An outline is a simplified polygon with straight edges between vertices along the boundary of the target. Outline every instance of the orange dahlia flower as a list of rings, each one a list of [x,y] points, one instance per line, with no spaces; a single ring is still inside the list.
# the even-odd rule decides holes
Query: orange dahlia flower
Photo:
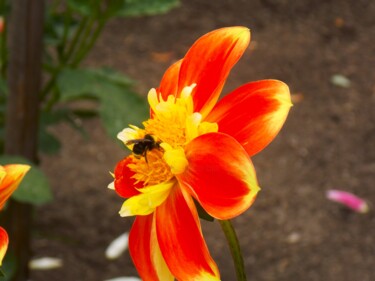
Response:
[[[254,200],[259,190],[254,167],[249,157],[257,153],[270,143],[282,127],[291,105],[290,94],[287,85],[277,80],[265,80],[245,84],[227,95],[218,102],[219,96],[229,72],[245,51],[250,41],[250,31],[244,27],[230,27],[216,30],[205,35],[196,41],[182,60],[175,63],[166,71],[158,88],[149,90],[148,98],[151,113],[149,119],[143,123],[144,129],[132,126],[119,133],[118,137],[134,153],[118,163],[114,172],[114,182],[109,186],[115,189],[120,196],[127,198],[120,211],[120,216],[137,216],[130,233],[129,248],[131,256],[142,280],[213,280],[220,280],[219,270],[211,256],[202,235],[199,219],[193,198],[213,217],[221,220],[233,218],[248,209]]]
[[[11,165],[0,166],[0,211],[4,208],[5,203],[14,191],[16,190],[24,176],[31,167],[27,165],[15,164],[9,164]],[[6,231],[0,226],[0,267],[8,246],[9,239]]]

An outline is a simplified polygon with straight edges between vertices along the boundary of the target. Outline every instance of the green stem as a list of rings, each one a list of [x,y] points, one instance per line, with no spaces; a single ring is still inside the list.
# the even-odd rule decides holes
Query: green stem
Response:
[[[60,98],[60,95],[56,87],[52,87],[51,89],[52,91],[52,95],[50,95],[50,97],[48,101],[43,109],[43,110],[48,112],[52,109],[54,104],[58,102]],[[53,86],[57,85],[54,82]]]
[[[58,75],[60,71],[70,58],[75,50],[76,45],[79,40],[81,35],[87,24],[88,18],[85,17],[80,23],[80,25],[77,30],[74,36],[67,52],[63,57],[62,61],[59,62],[59,66],[55,68],[48,81],[44,86],[41,92],[41,101],[44,102],[47,96],[52,89],[56,81]]]
[[[60,71],[60,67],[59,67],[55,69],[55,70],[50,77],[48,81],[43,88],[41,92],[40,100],[42,104],[44,102],[48,94],[53,87],[55,82],[56,82],[57,77]]]
[[[91,18],[88,18],[88,22],[84,32],[80,39],[79,45],[76,49],[74,53],[71,57],[72,61],[72,63],[70,64],[74,65],[77,58],[82,52],[85,48],[87,44],[87,42],[93,31],[92,32],[95,23],[95,19]]]
[[[77,55],[75,59],[73,60],[72,65],[74,67],[75,67],[83,60],[90,50],[91,50],[104,27],[106,23],[106,19],[104,16],[104,18],[100,20],[94,32],[91,37],[90,41],[86,44],[85,43],[86,40],[82,40],[81,48],[80,49],[77,53]],[[87,37],[83,39],[88,39],[88,37]],[[91,35],[91,34],[92,33],[88,34]]]
[[[67,46],[67,40],[70,28],[72,18],[72,14],[69,8],[70,7],[65,8],[67,9],[64,14],[64,27],[62,39],[61,44],[57,49],[60,63],[61,62],[64,62],[64,51]]]
[[[83,59],[92,48],[104,27],[107,21],[107,17],[103,16],[99,21],[94,32],[92,32],[92,28],[96,20],[88,17],[84,17],[80,23],[80,25],[77,30],[65,55],[63,54],[59,65],[51,75],[48,81],[42,91],[41,96],[41,100],[44,101],[47,96],[54,86],[58,75],[65,65],[76,67]],[[54,103],[59,100],[55,94],[50,100],[47,105],[47,108],[51,108]],[[80,43],[77,50],[78,41]],[[68,62],[72,59],[71,63]],[[84,33],[82,36],[82,31]]]
[[[56,13],[57,10],[60,4],[61,0],[57,0],[53,2],[52,1],[51,7],[50,9],[52,13]]]
[[[76,49],[76,46],[80,38],[82,33],[86,27],[88,22],[89,17],[84,17],[81,21],[78,28],[75,33],[70,45],[66,53],[63,57],[64,57],[64,61],[67,62],[72,56]]]
[[[230,220],[218,220],[225,235],[230,249],[236,271],[237,281],[247,281],[243,258],[240,247],[239,243],[235,230],[232,225]]]

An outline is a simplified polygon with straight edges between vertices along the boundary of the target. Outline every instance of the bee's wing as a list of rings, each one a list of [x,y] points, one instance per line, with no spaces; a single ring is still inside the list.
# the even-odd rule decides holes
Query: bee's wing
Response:
[[[142,142],[147,143],[151,143],[152,141],[153,140],[145,139],[132,139],[134,140],[129,140],[125,142],[126,145],[133,144],[141,143]]]

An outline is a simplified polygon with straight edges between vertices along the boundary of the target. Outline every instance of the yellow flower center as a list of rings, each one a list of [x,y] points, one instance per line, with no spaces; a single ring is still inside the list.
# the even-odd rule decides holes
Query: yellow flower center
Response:
[[[189,87],[185,87],[181,94],[181,97],[177,98],[171,95],[169,95],[166,101],[162,100],[160,95],[159,98],[155,89],[151,89],[148,95],[148,99],[150,106],[154,113],[154,117],[146,121],[143,124],[147,133],[156,136],[163,142],[167,143],[174,148],[184,146],[187,140],[187,120],[193,113],[193,101],[191,96],[191,92],[195,86],[195,85]]]
[[[184,147],[192,140],[200,135],[210,132],[218,132],[218,127],[216,123],[202,122],[202,115],[198,112],[194,112],[194,106],[191,94],[196,84],[194,84],[183,89],[179,97],[169,95],[166,100],[163,100],[161,95],[157,93],[155,89],[151,89],[148,95],[148,99],[152,112],[152,117],[143,123],[144,129],[133,126],[125,129],[118,134],[118,138],[124,142],[134,152],[133,148],[135,144],[134,140],[142,140],[147,135],[151,136],[158,145],[150,149],[146,148],[143,155],[133,155],[133,161],[128,167],[135,173],[134,178],[139,182],[143,182],[144,187],[154,185],[171,180],[174,176],[183,172],[188,164],[188,162],[185,156]],[[144,144],[150,144],[149,140]]]
[[[163,151],[156,149],[154,149],[147,152],[147,163],[145,157],[137,157],[132,154],[132,163],[128,166],[131,170],[135,172],[133,177],[137,182],[143,182],[143,186],[154,185],[170,180],[173,176],[169,167],[163,158]]]
[[[183,89],[179,97],[169,95],[165,101],[157,93],[155,89],[151,89],[148,95],[148,99],[152,112],[152,117],[143,123],[145,129],[141,129],[135,126],[131,126],[118,134],[118,138],[133,151],[132,160],[128,168],[134,172],[133,177],[137,183],[142,183],[143,187],[139,189],[140,194],[134,196],[125,201],[120,211],[120,216],[143,215],[147,215],[151,213],[166,200],[176,183],[175,175],[183,173],[188,165],[188,161],[185,154],[185,145],[198,136],[206,133],[219,131],[216,123],[202,122],[202,115],[198,112],[194,112],[194,105],[191,93],[195,86],[195,84]]]

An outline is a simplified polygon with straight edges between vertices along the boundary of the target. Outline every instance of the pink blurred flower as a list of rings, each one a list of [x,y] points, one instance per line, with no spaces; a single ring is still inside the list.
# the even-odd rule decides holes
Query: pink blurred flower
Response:
[[[332,201],[340,203],[351,209],[356,212],[361,213],[366,213],[369,211],[369,207],[365,200],[351,193],[339,190],[328,190],[326,194],[327,199],[328,199]]]

